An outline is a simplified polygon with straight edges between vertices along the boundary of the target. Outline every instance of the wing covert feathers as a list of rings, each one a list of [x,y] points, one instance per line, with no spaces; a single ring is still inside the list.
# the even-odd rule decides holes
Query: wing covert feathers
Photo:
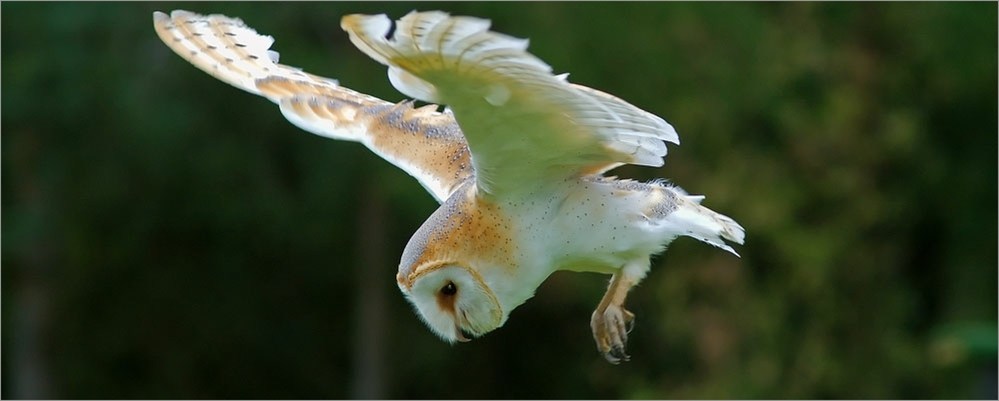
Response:
[[[275,40],[271,37],[259,34],[240,20],[216,14],[205,16],[177,9],[170,14],[155,12],[153,16],[155,30],[164,43],[179,55],[200,69],[229,84],[246,91],[266,98],[279,105],[283,115],[296,126],[312,133],[332,138],[359,142],[416,178],[439,201],[445,200],[458,185],[474,175],[466,141],[452,114],[436,112],[436,105],[414,108],[411,102],[395,104],[339,86],[337,81],[306,73],[299,68],[278,64],[279,54],[269,48]]]
[[[679,144],[679,139],[673,127],[661,118],[606,93],[568,82],[565,75],[554,76],[550,66],[527,52],[528,41],[489,31],[489,20],[433,12],[411,12],[398,20],[391,38],[392,23],[386,15],[349,15],[342,19],[341,26],[359,49],[377,61],[388,66],[391,83],[403,93],[421,100],[446,104],[452,108],[471,147],[479,186],[487,192],[503,191],[533,183],[540,184],[572,175],[599,173],[624,163],[661,167],[667,151],[664,141]]]

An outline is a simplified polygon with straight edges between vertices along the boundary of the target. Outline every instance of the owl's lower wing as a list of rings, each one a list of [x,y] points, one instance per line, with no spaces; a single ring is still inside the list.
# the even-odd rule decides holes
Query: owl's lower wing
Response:
[[[251,93],[265,97],[279,105],[284,116],[295,125],[312,133],[332,138],[360,142],[377,154],[412,175],[439,201],[444,201],[459,184],[473,175],[467,143],[452,114],[437,112],[434,105],[416,108],[409,102],[395,104],[342,87],[334,80],[306,73],[297,68],[279,64],[277,52],[269,50],[274,40],[269,36],[261,35],[240,20],[220,15],[204,16],[177,9],[169,15],[159,12],[154,13],[154,27],[160,38],[176,53],[200,69],[225,82]]]
[[[454,17],[442,12],[413,12],[399,19],[391,38],[386,38],[393,25],[386,16],[351,15],[343,18],[341,25],[358,48],[389,68],[389,77],[394,86],[405,94],[425,101],[446,104],[451,108],[469,144],[479,190],[493,196],[503,196],[533,189],[571,176],[599,173],[626,163],[659,167],[667,152],[665,141],[679,144],[675,129],[664,120],[609,94],[567,82],[565,75],[553,76],[550,66],[526,51],[529,42],[489,31],[490,21],[468,17]]]

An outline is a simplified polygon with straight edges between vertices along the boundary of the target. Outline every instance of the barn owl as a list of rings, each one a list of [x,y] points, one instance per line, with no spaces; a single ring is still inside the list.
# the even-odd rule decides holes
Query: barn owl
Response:
[[[678,133],[665,120],[604,92],[568,82],[567,75],[554,75],[550,66],[527,51],[528,41],[490,31],[489,20],[431,12],[411,12],[392,24],[386,15],[347,15],[340,22],[355,47],[388,68],[389,82],[404,95],[433,104],[415,108],[413,101],[392,103],[342,87],[338,82],[278,63],[278,53],[270,49],[274,40],[251,29],[239,19],[179,11],[153,13],[155,31],[167,46],[198,68],[235,87],[271,100],[291,123],[313,134],[361,143],[414,177],[442,204],[413,235],[402,254],[396,279],[400,289],[432,331],[447,342],[466,341],[502,327],[513,309],[532,297],[538,286],[555,271],[597,272],[611,275],[609,287],[589,321],[598,350],[611,364],[630,359],[625,350],[634,315],[624,308],[626,294],[650,271],[650,258],[679,236],[689,236],[738,255],[726,241],[743,244],[745,230],[734,220],[700,205],[704,196],[693,196],[661,180],[641,182],[603,175],[622,164],[661,167],[667,152],[666,142],[679,145]]]

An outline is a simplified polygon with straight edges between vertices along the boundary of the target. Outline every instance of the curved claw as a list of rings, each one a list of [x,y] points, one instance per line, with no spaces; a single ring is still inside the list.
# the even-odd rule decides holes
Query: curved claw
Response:
[[[630,361],[630,355],[626,354],[624,348],[620,348],[616,347],[612,347],[609,353],[605,353],[604,356],[610,363],[614,364],[618,364],[622,361],[626,362]]]
[[[629,332],[634,322],[634,314],[618,306],[610,305],[604,311],[596,310],[591,319],[591,327],[598,350],[610,363],[617,364],[623,361],[629,361],[630,357],[625,351]]]

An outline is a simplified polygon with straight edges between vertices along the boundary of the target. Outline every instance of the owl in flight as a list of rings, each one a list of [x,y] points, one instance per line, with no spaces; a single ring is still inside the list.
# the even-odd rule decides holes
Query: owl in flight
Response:
[[[205,16],[179,10],[153,14],[155,31],[167,46],[198,68],[231,85],[275,102],[288,120],[306,131],[331,138],[359,142],[416,178],[442,204],[415,233],[403,252],[396,279],[399,287],[432,331],[448,342],[467,341],[501,327],[513,309],[532,297],[537,287],[556,270],[612,274],[609,287],[590,319],[598,351],[614,364],[630,358],[624,351],[634,315],[622,307],[627,294],[650,270],[650,256],[663,251],[672,240],[684,234],[738,255],[724,240],[742,244],[745,230],[734,220],[700,205],[703,196],[693,196],[660,180],[645,183],[603,175],[607,171],[624,164],[660,167],[667,152],[666,142],[679,143],[675,129],[663,119],[604,92],[568,82],[566,74],[553,76],[551,67],[527,51],[528,41],[489,31],[490,21],[438,12],[411,12],[393,24],[385,15],[347,15],[340,23],[358,49],[386,67],[392,85],[408,97],[449,107],[440,112],[435,104],[416,108],[411,101],[392,103],[342,87],[335,81],[278,63],[278,53],[269,49],[274,39],[257,33],[240,20],[220,15]]]

